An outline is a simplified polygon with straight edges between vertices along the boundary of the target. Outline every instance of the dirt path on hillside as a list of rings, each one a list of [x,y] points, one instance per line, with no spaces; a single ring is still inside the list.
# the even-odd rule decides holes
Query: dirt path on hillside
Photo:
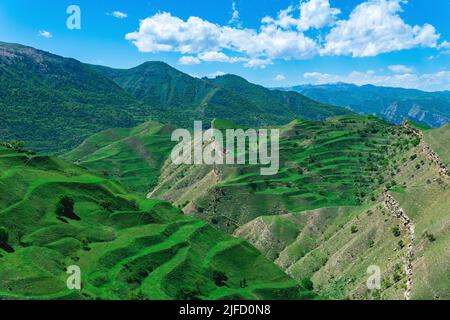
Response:
[[[391,196],[387,190],[384,193],[384,201],[383,199],[384,206],[390,213],[400,220],[402,228],[408,233],[409,242],[407,252],[405,259],[405,269],[407,276],[406,289],[404,295],[406,300],[410,300],[413,283],[413,256],[414,258],[413,246],[415,239],[415,226],[411,219],[409,218],[404,210],[392,195]]]

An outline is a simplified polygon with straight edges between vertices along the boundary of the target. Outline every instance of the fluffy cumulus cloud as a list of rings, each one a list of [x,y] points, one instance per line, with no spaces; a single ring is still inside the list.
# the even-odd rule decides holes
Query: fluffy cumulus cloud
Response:
[[[39,36],[44,38],[49,39],[53,37],[53,35],[48,31],[44,30],[40,30],[38,33]]]
[[[298,23],[300,29],[305,30],[312,28],[319,29],[323,27],[333,25],[337,17],[341,12],[341,10],[330,6],[329,0],[313,0],[301,3],[300,8],[300,19]]]
[[[402,4],[406,4],[407,0],[370,0],[357,6],[350,15],[349,20],[340,20],[326,37],[326,42],[322,50],[322,54],[335,55],[350,55],[354,57],[369,57],[378,55],[384,53],[408,49],[415,47],[427,47],[436,48],[439,35],[434,27],[429,24],[410,26],[399,15],[402,11]]]
[[[271,23],[264,23],[260,30],[244,29],[227,26],[222,26],[211,23],[198,17],[191,17],[184,21],[166,12],[157,14],[141,21],[139,31],[127,34],[126,38],[134,43],[141,52],[179,52],[183,54],[203,54],[209,52],[220,52],[225,49],[246,55],[250,59],[254,58],[277,59],[299,59],[312,57],[317,51],[317,43],[303,34],[290,30],[284,30]],[[229,63],[235,61],[231,59]]]
[[[280,74],[279,74],[275,76],[274,80],[278,82],[280,82],[286,80],[286,77],[284,75]]]
[[[328,0],[310,0],[301,2],[299,7],[290,6],[287,8],[279,12],[276,18],[274,18],[267,16],[263,18],[262,23],[268,24],[272,24],[283,29],[289,29],[293,28],[300,32],[309,30],[310,29],[319,29],[324,27],[333,25],[336,20],[336,17],[341,13],[340,9],[332,8]]]
[[[183,20],[167,12],[161,12],[142,20],[137,31],[129,33],[125,36],[142,52],[177,52],[183,55],[179,62],[183,64],[197,64],[201,62],[243,63],[246,68],[263,68],[271,64],[277,59],[290,60],[308,59],[318,55],[347,55],[355,57],[367,57],[389,52],[419,47],[444,48],[448,43],[438,43],[439,35],[434,27],[429,24],[410,26],[400,17],[402,6],[408,0],[369,0],[356,6],[348,18],[337,21],[341,13],[340,9],[331,7],[329,0],[306,0],[300,2],[298,6],[291,6],[281,11],[274,17],[267,16],[262,19],[258,29],[241,28],[239,21],[239,13],[233,0],[231,21],[226,25],[221,25],[193,16]],[[311,29],[318,29],[325,37],[309,35]]]
[[[420,74],[412,73],[393,74],[389,75],[379,74],[372,70],[364,72],[356,71],[344,75],[323,73],[319,72],[307,72],[303,74],[303,77],[307,83],[315,84],[338,83],[349,83],[359,85],[364,85],[369,84],[381,86],[400,87],[430,91],[443,90],[450,90],[450,71],[443,70],[435,73]]]
[[[197,17],[191,17],[186,21],[172,15],[169,13],[165,12],[163,13],[158,13],[151,17],[141,20],[139,30],[135,32],[127,34],[126,39],[132,41],[141,52],[178,52],[185,54],[199,53],[205,51],[211,51],[220,49],[220,43],[221,27]]]

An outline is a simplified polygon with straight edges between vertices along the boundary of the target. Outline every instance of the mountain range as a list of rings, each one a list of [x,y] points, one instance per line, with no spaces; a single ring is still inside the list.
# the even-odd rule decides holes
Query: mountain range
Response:
[[[177,70],[162,62],[147,62],[134,68],[125,70],[115,69],[99,66],[91,66],[97,71],[114,81],[136,99],[152,107],[150,111],[150,117],[155,120],[191,129],[194,120],[202,120],[206,123],[210,123],[215,118],[229,119],[242,125],[257,126],[272,124],[283,124],[296,117],[304,117],[312,119],[323,119],[330,116],[348,114],[348,110],[330,105],[319,103],[294,92],[273,91],[258,85],[253,84],[238,76],[232,75],[220,76],[214,79],[203,78],[201,79],[190,76]]]
[[[359,86],[351,84],[339,83],[335,84],[313,85],[300,85],[282,89],[286,90],[298,92],[310,98],[323,103],[345,107],[357,113],[376,115],[393,123],[400,123],[407,119],[412,120],[417,123],[433,127],[441,127],[450,121],[450,91],[434,92],[428,92],[412,89],[381,87],[370,85]]]
[[[192,128],[194,120],[203,120],[208,124],[215,118],[224,118],[246,125],[254,126],[285,123],[298,116],[316,119],[323,119],[329,116],[350,113],[345,109],[315,102],[297,93],[289,93],[278,91],[272,91],[250,83],[236,76],[226,76],[220,81],[194,78],[177,70],[162,62],[149,62],[128,70],[120,70],[84,64],[74,59],[65,58],[32,48],[16,44],[2,43],[0,45],[0,116],[4,125],[0,128],[0,137],[4,140],[24,140],[31,151],[62,153],[75,147],[92,134],[114,127],[132,127],[150,118],[165,123],[188,128]],[[233,82],[238,80],[243,92],[236,92]]]
[[[86,64],[21,45],[0,43],[0,267],[0,299],[126,299],[130,300],[267,299],[450,299],[450,221],[449,124],[431,128],[446,123],[446,93],[426,93],[414,90],[355,86],[342,84],[271,90],[251,83],[236,75],[225,75],[213,79],[192,77],[161,62],[148,62],[131,69],[124,70]],[[178,127],[192,128],[194,119],[219,130],[269,126],[280,131],[280,165],[278,173],[272,176],[260,176],[261,165],[173,164],[170,155],[174,143],[170,134]],[[82,270],[82,290],[69,290],[66,284],[68,267],[76,265]],[[380,286],[372,290],[366,285],[370,270],[380,270]],[[396,99],[389,113],[379,106]],[[410,103],[420,104],[418,114],[408,110]],[[203,147],[207,148],[212,141],[204,141]]]

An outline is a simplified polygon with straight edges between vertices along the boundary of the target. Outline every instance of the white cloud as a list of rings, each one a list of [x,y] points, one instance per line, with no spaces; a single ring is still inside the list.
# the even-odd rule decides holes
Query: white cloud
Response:
[[[388,66],[388,69],[395,73],[402,74],[408,73],[412,73],[414,70],[414,68],[412,67],[407,66],[403,65],[392,65]]]
[[[444,41],[439,45],[438,49],[442,51],[440,53],[445,55],[450,54],[450,42],[446,41]]]
[[[207,51],[209,52],[204,52],[199,54],[198,57],[200,60],[208,62],[219,62],[234,63],[238,62],[247,61],[248,59],[237,57],[231,57],[227,55],[222,52],[214,51]]]
[[[450,42],[446,41],[443,41],[439,46],[438,48],[441,49],[445,49],[443,50],[450,49]]]
[[[348,74],[343,75],[314,72],[310,72],[304,73],[303,78],[309,83],[316,84],[339,83],[349,83],[359,85],[363,85],[370,84],[380,86],[399,87],[424,90],[429,91],[450,90],[450,71],[443,70],[435,73],[421,74],[414,74],[410,73],[389,75],[385,75],[377,74],[373,71],[362,72],[358,71],[354,71]]]
[[[53,35],[48,31],[44,30],[40,30],[38,33],[38,35],[47,39],[49,39],[53,37]]]
[[[297,27],[299,22],[293,15],[296,10],[293,6],[289,6],[289,7],[283,10],[279,11],[279,12],[276,19],[272,17],[268,16],[264,17],[262,20],[262,24],[273,25],[279,27],[286,30],[286,29],[290,29],[293,27]]]
[[[290,6],[283,10],[279,11],[276,19],[269,16],[263,18],[262,22],[266,24],[271,24],[286,30],[293,28],[300,32],[306,31],[313,28],[318,29],[328,26],[333,25],[336,19],[337,15],[339,15],[341,11],[336,8],[331,8],[329,0],[310,0],[301,2],[299,7]],[[297,18],[293,14],[298,15]]]
[[[280,74],[278,74],[274,79],[275,81],[280,82],[286,80],[286,77],[284,75]]]
[[[140,21],[139,30],[126,34],[126,39],[130,41],[142,52],[156,53],[161,52],[177,52],[192,58],[181,58],[186,63],[198,63],[204,61],[224,62],[229,63],[243,62],[245,67],[262,68],[273,63],[275,59],[292,60],[308,59],[320,55],[349,55],[355,57],[369,57],[384,53],[420,47],[429,47],[443,50],[449,45],[446,41],[438,45],[439,35],[434,27],[429,24],[411,26],[405,23],[399,15],[402,11],[402,6],[408,0],[369,0],[358,5],[351,13],[347,20],[335,21],[340,12],[339,8],[331,8],[329,0],[310,0],[301,2],[297,7],[292,6],[280,11],[275,18],[267,16],[262,19],[258,29],[242,28],[239,24],[221,25],[193,16],[183,20],[166,12],[158,13]],[[310,28],[328,32],[323,41],[320,35],[314,38],[305,34]],[[230,23],[240,17],[233,0],[233,16]]]
[[[226,73],[222,71],[217,71],[213,73],[208,75],[207,77],[209,78],[213,78],[213,79],[217,77],[225,75]]]
[[[268,65],[272,65],[273,63],[273,61],[269,59],[264,59],[254,58],[249,59],[244,65],[244,67],[248,68],[259,69],[263,69],[267,67]]]
[[[204,51],[211,51],[220,47],[220,43],[219,38],[221,34],[221,27],[197,17],[191,17],[184,21],[177,17],[172,16],[170,13],[165,12],[163,13],[158,13],[153,16],[140,21],[139,31],[127,34],[126,39],[132,41],[138,48],[142,52],[168,52],[173,51],[185,54],[198,53]]]
[[[120,11],[115,11],[110,14],[110,15],[116,18],[120,19],[124,19],[128,17],[129,16],[125,13]]]
[[[311,0],[307,2],[302,2],[300,6],[300,19],[298,23],[300,30],[307,30],[311,28],[319,29],[323,27],[332,25],[336,22],[336,18],[342,11],[336,8],[331,8],[329,0]]]
[[[436,48],[439,37],[434,27],[429,24],[411,26],[405,23],[399,15],[402,10],[401,5],[407,3],[407,0],[370,0],[357,6],[352,12],[348,20],[340,20],[327,36],[325,46],[322,51],[322,54],[333,55],[350,55],[354,57],[366,57],[375,56],[382,53],[410,49],[416,47],[427,47]]]
[[[239,20],[240,18],[240,14],[237,8],[236,2],[233,0],[232,3],[232,16],[229,22],[229,24],[235,24],[240,27],[241,25]]]
[[[229,50],[233,52],[247,55],[248,65],[253,65],[260,62],[259,60],[280,59],[304,59],[314,56],[318,50],[316,42],[303,34],[293,31],[282,30],[275,25],[267,23],[261,26],[259,31],[251,29],[242,29],[229,26],[222,26],[211,23],[198,17],[191,17],[184,21],[167,13],[159,13],[141,21],[139,31],[128,33],[126,39],[133,42],[141,52],[178,52],[184,54],[203,54],[209,52],[221,52],[221,50]],[[230,63],[236,60],[229,60]]]
[[[202,62],[197,57],[191,56],[183,56],[179,59],[178,63],[181,65],[192,65],[199,64]]]

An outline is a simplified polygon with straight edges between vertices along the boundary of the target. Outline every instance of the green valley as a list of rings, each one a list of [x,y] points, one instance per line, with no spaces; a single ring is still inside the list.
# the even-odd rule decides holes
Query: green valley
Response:
[[[420,132],[408,125],[394,126],[372,117],[340,117],[321,122],[298,120],[282,127],[280,144],[281,170],[276,176],[262,177],[255,166],[240,167],[220,166],[176,166],[168,164],[163,169],[158,186],[148,196],[167,200],[179,205],[186,214],[202,218],[219,228],[247,240],[296,280],[312,279],[315,290],[326,296],[337,299],[449,299],[449,283],[437,280],[447,277],[449,256],[442,248],[450,245],[448,237],[449,179],[448,171],[425,142],[434,137],[433,145],[446,145],[445,135],[436,133],[447,129],[427,130],[423,140]],[[383,281],[380,290],[370,291],[366,285],[368,267],[375,265],[381,269]],[[433,273],[425,274],[427,268],[433,268]]]
[[[243,240],[235,239],[199,220],[188,217],[166,202],[147,200],[126,191],[119,183],[54,157],[40,156],[0,146],[0,188],[2,196],[0,202],[0,227],[7,233],[1,240],[0,259],[0,298],[7,299],[213,299],[227,298],[250,299],[288,299],[313,298],[314,295],[299,287],[295,282]],[[82,291],[71,291],[66,286],[66,268],[71,265],[80,266],[82,273]],[[61,205],[65,206],[62,213],[57,208]],[[240,257],[238,261],[232,257]]]
[[[168,157],[175,143],[171,141],[171,133],[174,129],[174,127],[153,122],[147,122],[137,127],[129,129],[124,128],[120,129],[110,129],[91,136],[78,147],[63,156],[69,160],[77,163],[107,177],[114,177],[130,190],[136,192],[143,194],[151,188],[155,186],[160,171],[165,161]]]
[[[225,83],[216,85],[213,81],[191,77],[161,62],[148,62],[128,70],[121,70],[85,64],[73,59],[63,57],[22,45],[0,42],[0,117],[2,124],[0,131],[0,139],[25,141],[28,150],[39,152],[49,152],[60,154],[70,151],[92,135],[111,128],[132,128],[139,124],[149,120],[189,128],[194,120],[203,119],[207,124],[215,118],[228,119],[241,124],[255,125],[278,124],[286,123],[297,116],[302,116],[313,119],[322,119],[332,115],[350,114],[349,110],[315,102],[297,93],[274,92],[240,79],[250,94],[246,95],[239,93]],[[253,92],[263,92],[271,102],[260,106],[261,101]]]
[[[0,42],[0,286],[0,299],[13,300],[56,299],[95,300],[304,300],[308,299],[395,300],[450,300],[450,200],[448,92],[427,93],[416,90],[340,84],[273,90],[252,83],[237,75],[226,74],[211,78],[199,78],[180,71],[163,62],[149,61],[127,70],[89,64],[22,45]],[[192,132],[194,121],[202,121],[204,128],[247,130],[253,130],[259,153],[253,163],[211,164],[189,161],[177,163],[170,157],[178,141],[172,141],[172,132],[183,128],[188,137]],[[262,148],[265,129],[279,130],[267,138],[280,144],[270,145],[270,152],[279,151],[279,170],[274,175],[262,175]],[[194,155],[221,143],[216,137],[202,138],[196,146],[195,136],[186,149]],[[67,286],[68,272],[74,265],[81,270],[81,290],[72,290]],[[370,289],[367,281],[371,275],[379,273],[379,286]],[[240,148],[227,146],[221,152],[221,160]],[[250,147],[244,132],[243,145]],[[249,157],[250,148],[241,152]]]

